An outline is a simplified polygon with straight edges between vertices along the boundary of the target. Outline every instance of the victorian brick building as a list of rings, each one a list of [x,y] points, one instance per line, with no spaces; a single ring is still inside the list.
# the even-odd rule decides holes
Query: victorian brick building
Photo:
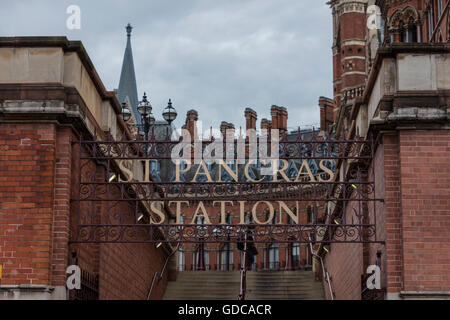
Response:
[[[323,129],[332,131],[337,138],[366,137],[371,135],[376,138],[375,164],[369,170],[370,176],[378,181],[376,191],[378,195],[384,198],[384,203],[366,209],[366,221],[375,221],[378,227],[377,232],[385,241],[385,245],[342,244],[332,244],[328,253],[322,251],[327,269],[331,276],[331,283],[336,299],[362,299],[371,295],[365,286],[364,276],[369,265],[377,265],[381,268],[382,290],[378,297],[390,299],[429,298],[449,298],[450,286],[450,277],[447,272],[450,261],[450,235],[449,231],[450,211],[450,168],[448,160],[450,156],[450,141],[449,120],[450,90],[449,1],[441,0],[363,1],[334,0],[329,2],[333,12],[334,34],[333,52],[334,66],[334,106],[324,99],[321,106],[327,118]],[[337,167],[338,179],[348,179],[350,168]],[[336,210],[330,216],[351,216],[348,212]],[[332,115],[334,124],[331,129],[327,125]],[[371,11],[370,4],[380,7]],[[372,22],[378,28],[369,28]]]

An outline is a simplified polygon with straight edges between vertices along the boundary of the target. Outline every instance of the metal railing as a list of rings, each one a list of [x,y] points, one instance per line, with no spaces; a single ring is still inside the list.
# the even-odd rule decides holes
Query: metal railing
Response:
[[[248,266],[248,271],[277,270],[286,270],[286,262],[254,262],[253,264]],[[227,263],[223,264],[205,264],[205,270],[228,272],[240,270],[240,264],[233,263],[229,263],[227,271]],[[294,258],[293,263],[293,270],[300,270],[311,269],[312,265]],[[181,272],[188,271],[198,271],[198,266],[191,264],[178,264],[177,270]]]
[[[246,292],[246,275],[247,271],[248,247],[248,233],[246,230],[244,233],[244,239],[243,258],[241,262],[240,287],[240,292],[238,296],[238,300],[245,300]]]
[[[331,279],[328,272],[327,272],[325,267],[324,264],[323,259],[321,256],[314,253],[312,244],[311,239],[312,238],[308,238],[310,239],[310,244],[309,242],[311,253],[311,255],[319,259],[320,260],[323,276],[323,278],[328,284],[329,291],[331,300],[334,300],[334,296],[331,283]]]
[[[158,282],[162,280],[165,270],[170,259],[175,253],[179,250],[181,243],[179,242],[176,247],[167,257],[164,264],[162,269],[161,272],[156,271],[153,276],[151,285],[147,298],[147,300],[151,300],[150,299],[155,283],[157,279],[158,281]]]

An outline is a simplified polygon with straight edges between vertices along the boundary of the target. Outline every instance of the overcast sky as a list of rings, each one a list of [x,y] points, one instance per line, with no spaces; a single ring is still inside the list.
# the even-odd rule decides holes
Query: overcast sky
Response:
[[[332,95],[332,60],[331,53],[332,35],[331,12],[325,0],[128,0],[40,0],[2,1],[0,16],[0,35],[5,36],[30,36],[35,35],[66,36],[71,40],[82,41],[107,89],[112,90],[118,87],[123,56],[126,43],[125,26],[129,21],[133,26],[132,42],[138,87],[139,98],[146,90],[154,109],[157,120],[170,97],[180,116],[175,123],[178,127],[184,123],[186,112],[191,109],[196,109],[205,126],[218,127],[223,120],[245,127],[244,107],[251,107],[258,112],[258,123],[264,117],[270,119],[270,106],[274,104],[287,107],[289,114],[288,126],[319,124],[318,97]],[[66,26],[67,15],[66,10],[71,3],[81,7],[81,30],[69,30]]]

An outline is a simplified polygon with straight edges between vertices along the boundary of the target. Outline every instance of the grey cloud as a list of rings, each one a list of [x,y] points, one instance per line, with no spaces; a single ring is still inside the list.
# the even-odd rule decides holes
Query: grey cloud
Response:
[[[332,96],[331,25],[331,13],[325,1],[309,0],[244,0],[234,1],[188,0],[118,1],[54,0],[34,1],[4,2],[0,16],[0,34],[5,35],[65,35],[72,40],[82,40],[107,88],[111,90],[118,86],[120,71],[126,39],[124,27],[129,21],[134,27],[132,40],[139,94],[148,92],[157,117],[171,97],[180,115],[176,122],[179,127],[183,122],[186,111],[192,108],[197,109],[204,124],[217,127],[223,119],[238,126],[244,126],[243,109],[249,106],[258,111],[258,118],[270,118],[269,108],[273,104],[283,105],[289,109],[289,127],[319,123],[318,96]],[[69,31],[65,26],[66,9],[69,4],[78,4],[82,11],[82,30]]]

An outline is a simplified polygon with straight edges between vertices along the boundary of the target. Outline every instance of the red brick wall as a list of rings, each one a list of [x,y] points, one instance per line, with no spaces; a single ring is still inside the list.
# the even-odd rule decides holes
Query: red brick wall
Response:
[[[401,131],[400,137],[401,188],[403,237],[404,287],[404,291],[450,291],[450,276],[448,272],[450,263],[450,130],[442,131]]]
[[[361,39],[361,40],[365,39],[366,25],[366,18],[364,13],[358,12],[348,12],[350,13],[345,13],[341,15],[340,22],[341,23],[340,28],[340,36],[341,40],[357,39]]]
[[[48,285],[52,280],[51,272],[53,264],[59,270],[58,259],[52,259],[52,236],[53,210],[57,204],[54,201],[56,127],[52,124],[1,124],[0,130],[0,262],[3,266],[2,285],[37,284]]]
[[[71,142],[77,140],[70,128],[59,128],[52,124],[20,124],[0,124],[0,263],[3,267],[2,285],[42,285],[65,286],[67,265],[71,263],[71,250],[77,251],[80,266],[93,274],[99,274],[100,282],[100,299],[146,299],[154,272],[160,271],[167,255],[162,247],[157,250],[153,244],[86,244],[69,246],[69,229],[75,225],[76,203],[70,202],[71,196],[76,196],[78,173],[78,145]],[[167,275],[155,288],[152,298],[161,298],[164,291]],[[121,210],[134,220],[134,211],[122,206]],[[100,212],[105,212],[105,206],[101,206]],[[89,169],[96,168],[91,163]]]

